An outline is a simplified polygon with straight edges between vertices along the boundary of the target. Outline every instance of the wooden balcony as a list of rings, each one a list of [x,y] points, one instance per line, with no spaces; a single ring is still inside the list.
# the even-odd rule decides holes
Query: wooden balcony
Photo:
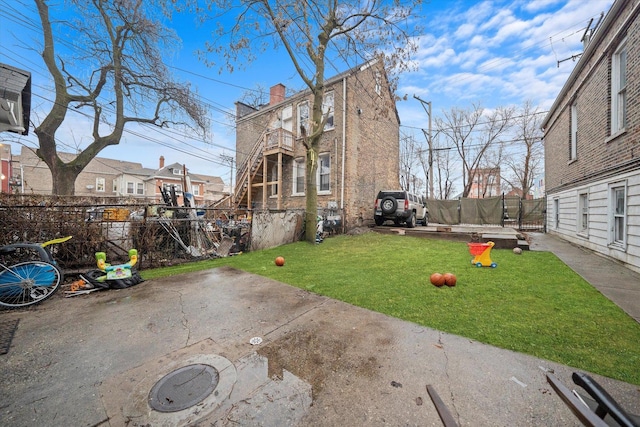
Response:
[[[270,130],[265,133],[264,142],[264,150],[263,154],[266,156],[272,154],[282,153],[293,156],[294,146],[294,136],[292,132],[281,128],[278,129]]]

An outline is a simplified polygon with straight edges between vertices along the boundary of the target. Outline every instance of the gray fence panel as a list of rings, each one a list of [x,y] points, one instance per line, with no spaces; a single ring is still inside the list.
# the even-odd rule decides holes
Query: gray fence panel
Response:
[[[429,221],[435,223],[454,225],[459,223],[459,200],[431,200],[432,199],[426,201],[429,212]]]

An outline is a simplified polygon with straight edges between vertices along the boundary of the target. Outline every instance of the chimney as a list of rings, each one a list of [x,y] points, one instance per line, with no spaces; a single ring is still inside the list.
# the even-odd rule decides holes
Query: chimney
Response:
[[[283,84],[279,83],[270,88],[270,100],[269,105],[272,105],[281,102],[285,100],[285,87]]]
[[[159,161],[159,169],[160,169],[164,168],[165,164],[165,158],[162,156],[160,156]]]

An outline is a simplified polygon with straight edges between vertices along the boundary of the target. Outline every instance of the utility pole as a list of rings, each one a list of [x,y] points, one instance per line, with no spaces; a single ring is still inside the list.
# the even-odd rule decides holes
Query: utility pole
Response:
[[[429,175],[428,179],[429,183],[429,191],[428,198],[433,198],[433,156],[432,133],[432,103],[429,101],[425,101],[421,99],[416,95],[413,97],[419,101],[420,101],[428,115],[428,132],[427,134],[423,128],[422,130],[426,137],[428,144],[429,151],[428,155],[429,171]],[[424,106],[426,104],[428,108]]]
[[[220,157],[223,162],[228,163],[229,163],[230,167],[230,187],[229,187],[231,199],[231,205],[234,206],[235,204],[234,196],[235,190],[233,186],[233,173],[234,157],[223,154],[220,154]]]

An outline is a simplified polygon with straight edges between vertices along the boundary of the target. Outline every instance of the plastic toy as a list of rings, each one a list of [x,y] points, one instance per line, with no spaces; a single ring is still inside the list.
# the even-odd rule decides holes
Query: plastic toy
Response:
[[[491,248],[496,244],[490,241],[486,243],[468,243],[470,253],[475,257],[470,262],[477,267],[487,267],[496,268],[497,264],[493,262],[490,257]]]
[[[130,259],[128,263],[113,266],[107,263],[106,262],[106,252],[97,252],[95,255],[98,268],[102,271],[106,273],[106,280],[120,279],[132,277],[131,268],[137,263],[138,257],[137,249],[129,249],[128,254]]]

